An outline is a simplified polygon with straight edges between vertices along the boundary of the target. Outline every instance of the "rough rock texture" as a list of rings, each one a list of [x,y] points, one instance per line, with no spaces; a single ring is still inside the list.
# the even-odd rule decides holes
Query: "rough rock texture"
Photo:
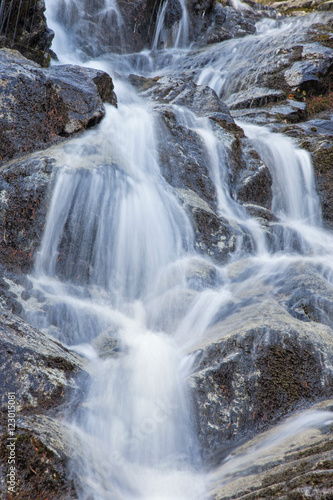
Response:
[[[35,256],[40,244],[42,235],[46,220],[46,215],[55,172],[66,163],[68,146],[70,151],[76,141],[72,139],[69,147],[67,141],[43,151],[26,155],[19,159],[3,164],[0,170],[0,250],[2,264],[12,271],[21,272],[28,272],[32,268]]]
[[[1,437],[0,442],[0,456],[4,477],[8,470],[8,447],[10,432],[8,425],[8,393],[15,393],[16,415],[15,441],[16,455],[16,498],[34,499],[41,495],[54,499],[68,498],[71,488],[67,479],[67,460],[70,454],[65,439],[66,432],[61,425],[61,415],[64,411],[68,412],[67,403],[78,389],[77,376],[83,373],[81,360],[62,346],[61,344],[40,331],[34,329],[18,318],[2,310],[0,318],[1,342],[1,366],[0,373],[2,392],[0,414]],[[76,407],[72,401],[71,412]]]
[[[296,266],[286,269],[285,274],[280,274],[273,291],[265,280],[257,282],[254,274],[253,283],[249,282],[239,298],[224,305],[216,316],[202,343],[198,345],[200,360],[189,381],[197,411],[197,425],[206,460],[215,462],[220,460],[232,442],[236,444],[249,436],[259,432],[286,415],[319,399],[332,396],[333,378],[332,366],[333,346],[331,325],[333,308],[326,303],[326,313],[321,313],[327,291],[332,295],[330,286],[310,268]],[[235,268],[231,266],[229,272],[235,288],[242,275],[251,274],[251,269],[238,263]],[[245,291],[250,288],[257,290],[254,296]],[[261,298],[268,294],[272,296],[268,301]],[[327,297],[326,302],[332,304]]]
[[[231,454],[229,461],[214,471],[211,476],[211,495],[216,500],[228,500],[240,498],[253,499],[300,499],[305,498],[313,500],[331,498],[333,486],[333,437],[332,433],[333,401],[328,400],[311,408],[311,412],[301,413],[284,423],[241,446]]]
[[[21,154],[43,148],[73,133],[84,130],[100,121],[105,113],[103,103],[103,99],[108,101],[115,105],[116,99],[113,93],[113,86],[112,79],[103,72],[74,66],[57,66],[44,70],[21,56],[18,52],[2,49],[0,53],[0,83],[1,87],[0,104],[0,160],[8,159]]]
[[[49,66],[50,58],[49,50],[53,37],[53,33],[47,26],[44,13],[45,9],[45,5],[44,0],[2,0],[0,8],[0,47],[6,47],[17,50],[26,57],[45,67]]]

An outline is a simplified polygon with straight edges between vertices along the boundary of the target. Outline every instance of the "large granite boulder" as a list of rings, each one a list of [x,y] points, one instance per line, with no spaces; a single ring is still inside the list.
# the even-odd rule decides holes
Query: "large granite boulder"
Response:
[[[254,499],[272,499],[307,498],[313,500],[321,498],[330,498],[333,486],[333,437],[332,433],[333,403],[332,399],[313,406],[310,410],[297,414],[283,423],[251,440],[231,453],[227,460],[219,467],[210,474],[210,493],[215,500],[228,500],[241,498]]]
[[[283,417],[318,400],[332,396],[333,378],[332,365],[333,353],[331,288],[314,268],[300,265],[290,266],[276,276],[276,282],[270,285],[264,278],[245,281],[251,274],[251,267],[245,262],[229,266],[229,274],[234,297],[218,310],[202,340],[196,347],[198,363],[189,379],[197,414],[198,433],[206,460],[217,464],[231,447],[262,431]],[[325,298],[327,303],[324,313]]]
[[[103,100],[116,104],[112,80],[107,74],[100,71],[73,66],[56,66],[49,69],[42,69],[36,64],[26,59],[17,52],[2,48],[0,52],[0,80],[2,89],[0,99],[0,160],[6,160],[24,153],[44,148],[72,134],[92,126],[102,119],[105,113]]]

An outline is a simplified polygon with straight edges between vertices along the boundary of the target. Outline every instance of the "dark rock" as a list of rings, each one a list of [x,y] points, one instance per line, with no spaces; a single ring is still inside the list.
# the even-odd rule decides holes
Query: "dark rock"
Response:
[[[241,446],[231,453],[226,462],[212,473],[212,499],[217,500],[226,500],[242,498],[282,499],[291,498],[309,498],[313,500],[321,498],[330,498],[333,485],[333,453],[333,437],[331,421],[332,409],[332,399],[311,407],[310,412],[299,413],[282,424]],[[294,431],[297,426],[296,434]]]
[[[277,103],[269,104],[260,108],[236,109],[232,111],[232,115],[235,119],[239,119],[260,125],[265,125],[269,123],[297,123],[306,119],[308,115],[307,106],[305,102],[302,102],[288,99],[288,100]]]
[[[0,79],[2,87],[2,92],[0,98],[0,159],[4,160],[23,153],[44,148],[64,137],[92,126],[102,119],[105,113],[101,96],[115,104],[112,80],[104,72],[72,66],[57,66],[44,70],[18,54],[3,48],[0,52]]]
[[[272,212],[265,208],[264,207],[248,203],[244,203],[243,205],[246,209],[249,214],[253,217],[266,220],[267,221],[277,221],[276,217]]]
[[[3,166],[0,172],[0,185],[1,201],[0,216],[1,238],[0,253],[2,261],[9,269],[26,271],[32,267],[35,254],[40,242],[46,218],[47,207],[50,194],[49,190],[53,169],[56,162],[50,155],[29,155],[20,161],[11,163]]]
[[[215,263],[220,264],[225,263],[233,252],[236,250],[237,238],[241,238],[246,236],[242,229],[234,223],[233,225],[224,218],[217,215],[204,200],[200,199],[194,192],[190,190],[178,189],[182,201],[189,215],[192,222],[195,235],[195,242],[196,250],[200,253],[209,256]]]
[[[75,379],[76,375],[82,371],[83,365],[79,358],[67,350],[58,342],[47,335],[33,328],[17,317],[3,311],[0,319],[1,341],[1,371],[0,376],[3,389],[3,396],[1,409],[2,417],[4,419],[5,405],[5,392],[15,392],[21,414],[35,412],[44,413],[50,409],[65,403],[65,398],[78,387]]]
[[[194,0],[190,4],[189,12],[190,12],[192,24],[191,37],[191,41],[195,42],[196,46],[203,46],[214,43],[218,43],[231,38],[237,38],[242,37],[248,34],[252,34],[256,32],[255,24],[262,15],[258,12],[256,13],[250,9],[246,12],[237,10],[228,6],[223,6],[218,2],[202,2]]]
[[[208,332],[204,344],[198,346],[202,351],[201,360],[195,372],[190,378],[190,385],[197,410],[197,421],[199,437],[207,460],[218,461],[231,443],[236,443],[252,434],[256,433],[303,405],[308,405],[312,402],[332,395],[332,372],[333,346],[330,328],[320,324],[300,322],[289,315],[276,303],[271,300],[262,302],[257,307],[253,304],[237,309],[222,322],[217,324]]]
[[[311,43],[303,46],[302,55],[302,60],[294,63],[285,73],[285,79],[287,84],[293,89],[298,89],[307,91],[310,90],[315,93],[321,93],[325,88],[326,80],[329,76],[333,68],[333,51],[330,47],[325,47],[319,43]]]
[[[41,494],[47,495],[51,499],[65,499],[71,489],[67,476],[67,462],[69,455],[68,434],[57,418],[61,417],[61,413],[69,410],[67,404],[79,388],[77,376],[84,374],[82,360],[49,336],[31,327],[20,319],[2,310],[0,318],[1,344],[1,366],[0,375],[2,390],[0,414],[0,425],[2,430],[0,444],[0,464],[5,475],[8,471],[8,393],[15,393],[16,419],[15,435],[16,459],[16,495],[20,498],[32,499]],[[72,398],[71,408],[73,412],[77,402]],[[48,416],[51,412],[53,417]]]
[[[196,85],[192,80],[183,76],[179,77],[173,77],[163,76],[145,80],[136,80],[137,84],[143,83],[138,89],[139,93],[150,100],[164,104],[172,104],[180,106],[185,106],[198,116],[215,116],[216,113],[224,116],[219,116],[220,119],[224,119],[228,122],[233,122],[228,106],[224,102],[220,100],[214,90],[207,86]],[[130,81],[134,81],[135,76],[131,76]]]
[[[37,496],[46,497],[50,500],[73,500],[77,498],[73,484],[68,478],[68,463],[75,455],[74,449],[70,445],[70,436],[68,431],[59,419],[43,415],[27,416],[19,421],[16,428],[16,490],[17,498],[23,498],[27,500],[35,500]],[[6,464],[8,457],[7,442],[3,439],[0,444],[0,462]]]
[[[44,67],[48,67],[50,60],[50,56],[49,51],[54,34],[47,26],[44,13],[45,9],[45,5],[44,0],[5,0],[1,2],[0,11],[0,47],[5,47],[17,50],[22,53],[25,57],[34,61]]]
[[[228,106],[232,110],[240,108],[250,108],[258,106],[262,106],[268,103],[282,100],[285,95],[282,91],[265,88],[260,88],[252,87],[246,92],[241,92],[233,94],[225,101]]]
[[[194,191],[212,207],[216,207],[216,196],[215,187],[210,175],[210,173],[200,141],[196,134],[177,122],[174,112],[169,108],[161,109],[162,112],[160,116],[161,120],[158,129],[159,149],[161,172],[169,184],[178,188],[188,188]]]

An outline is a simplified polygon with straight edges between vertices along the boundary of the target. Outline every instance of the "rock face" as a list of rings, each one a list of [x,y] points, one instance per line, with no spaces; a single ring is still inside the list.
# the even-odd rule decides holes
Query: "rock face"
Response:
[[[40,494],[52,499],[70,498],[71,488],[66,477],[67,473],[67,463],[70,453],[66,438],[66,430],[61,424],[61,414],[68,411],[66,404],[78,390],[77,376],[83,373],[82,364],[79,358],[71,353],[60,344],[45,334],[32,328],[18,318],[2,310],[0,319],[1,341],[1,372],[0,372],[2,391],[0,415],[1,434],[0,447],[0,458],[3,469],[3,478],[9,472],[8,457],[10,443],[8,431],[8,393],[15,394],[15,412],[16,426],[15,430],[16,468],[16,484],[15,493],[18,498],[34,499]],[[1,486],[6,491],[4,481]]]
[[[189,380],[198,414],[197,425],[206,460],[214,462],[220,460],[233,443],[237,444],[252,434],[257,433],[296,409],[308,406],[313,401],[332,396],[332,368],[333,346],[330,326],[325,315],[321,313],[321,300],[325,301],[325,292],[332,294],[331,289],[310,269],[297,267],[286,270],[284,286],[276,289],[274,294],[285,296],[285,301],[271,299],[255,305],[256,300],[252,295],[250,306],[244,292],[240,301],[227,304],[216,314],[216,322],[207,333],[204,341],[200,347],[200,362]],[[266,285],[254,281],[251,286],[256,287],[258,295],[269,293]],[[231,265],[230,275],[236,284],[240,273],[234,273]],[[311,287],[318,300],[311,301]],[[325,314],[332,319],[332,308]],[[241,273],[250,273],[244,267]],[[302,271],[305,281],[302,287]]]
[[[45,70],[24,58],[18,53],[3,48],[0,52],[0,79],[2,90],[0,100],[0,154],[1,160],[9,159],[15,156],[46,147],[73,133],[83,130],[97,123],[104,115],[103,99],[115,105],[116,99],[113,93],[113,84],[111,78],[103,72],[71,66],[58,66]]]
[[[44,0],[5,0],[1,2],[0,13],[0,47],[5,47],[17,50],[27,58],[32,60],[44,67],[48,67],[50,60],[50,56],[49,51],[54,34],[47,26],[44,13],[45,9],[45,5]]]
[[[212,473],[211,490],[212,498],[219,500],[228,500],[240,498],[284,499],[289,498],[309,498],[314,500],[321,498],[330,498],[333,486],[332,459],[333,440],[331,423],[332,419],[332,399],[312,407],[311,411],[298,414],[281,425],[277,426],[269,432],[265,432],[258,438],[251,440],[245,445],[240,447],[232,453],[227,462]],[[239,471],[238,478],[235,471]]]

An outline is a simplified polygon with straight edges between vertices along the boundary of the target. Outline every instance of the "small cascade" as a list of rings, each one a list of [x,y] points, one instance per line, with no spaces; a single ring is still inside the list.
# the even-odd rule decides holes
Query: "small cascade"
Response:
[[[168,0],[160,4],[158,12],[155,26],[155,30],[154,37],[152,45],[152,50],[157,50],[162,44],[163,48],[167,42],[167,33],[165,27],[165,19],[166,11],[168,7]]]
[[[172,48],[179,49],[188,47],[189,43],[189,17],[186,4],[186,0],[180,0],[181,11],[182,11],[180,20],[173,26],[171,30],[166,28],[165,21],[166,16],[169,5],[168,0],[166,0],[160,4],[155,25],[155,31],[152,46],[152,50],[156,50],[162,48]]]
[[[263,19],[257,23],[257,34],[236,40],[232,39],[213,46],[206,51],[204,59],[195,56],[191,62],[191,68],[195,70],[196,82],[200,85],[207,85],[214,89],[222,99],[232,103],[232,94],[247,90],[251,86],[263,87],[258,67],[266,67],[268,73],[278,54],[282,52],[287,42],[292,40],[301,33],[306,33],[307,23],[311,23],[308,19],[304,21],[288,19],[282,22],[269,19]]]
[[[246,234],[250,236],[252,242],[252,246],[258,254],[266,253],[265,237],[260,226],[253,218],[249,217],[245,209],[232,198],[230,193],[228,179],[228,152],[222,141],[218,141],[217,137],[213,132],[212,127],[208,118],[198,118],[192,112],[185,108],[174,106],[173,107],[179,123],[195,133],[200,139],[204,147],[210,172],[211,177],[214,183],[217,195],[217,199],[219,214],[224,217],[232,223],[236,223],[245,230]],[[244,241],[239,241],[237,247],[242,249]]]
[[[93,1],[88,3],[84,0],[51,0],[47,2],[46,13],[50,27],[56,34],[53,44],[53,48],[57,54],[62,54],[62,62],[69,62],[76,57],[78,65],[89,58],[97,56],[108,51],[111,45],[119,48],[119,52],[122,52],[123,40],[123,20],[119,9],[116,0],[102,0],[101,2]]]
[[[321,225],[321,210],[318,196],[315,189],[314,173],[309,152],[296,148],[291,139],[281,134],[270,132],[268,128],[237,122],[251,141],[265,163],[269,168],[273,179],[272,190],[273,195],[272,210],[281,220],[284,226],[282,248],[286,251],[294,251],[296,246],[303,254],[315,251],[320,253],[330,251],[331,245],[326,248],[327,238],[323,233],[318,241],[318,230]],[[322,246],[321,241],[326,241]]]
[[[251,474],[255,467],[259,468],[265,464],[265,458],[276,459],[286,446],[287,450],[291,441],[298,437],[306,436],[307,431],[314,429],[322,429],[333,423],[332,412],[326,411],[306,411],[289,419],[284,423],[276,426],[261,437],[257,438],[253,442],[238,449],[225,459],[222,465],[211,474],[211,484],[217,483],[220,488],[226,487],[228,483],[233,481],[243,475]]]
[[[180,4],[182,9],[182,16],[178,24],[174,29],[172,35],[173,47],[178,48],[183,48],[188,46],[189,42],[189,17],[186,5],[186,0],[180,0]]]

